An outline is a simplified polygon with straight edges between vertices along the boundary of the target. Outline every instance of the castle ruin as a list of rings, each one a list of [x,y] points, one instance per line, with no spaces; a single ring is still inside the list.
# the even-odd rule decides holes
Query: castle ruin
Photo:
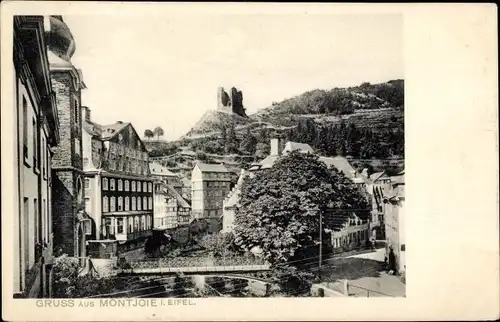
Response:
[[[234,113],[239,115],[243,117],[247,117],[245,110],[243,106],[243,95],[241,91],[239,91],[234,87],[231,88],[229,94],[225,91],[223,87],[219,87],[217,95],[217,110],[221,111]]]

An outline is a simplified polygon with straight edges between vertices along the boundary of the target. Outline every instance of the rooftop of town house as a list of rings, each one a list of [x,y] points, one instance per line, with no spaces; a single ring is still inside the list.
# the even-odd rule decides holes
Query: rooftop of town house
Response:
[[[371,182],[376,182],[376,181],[384,176],[385,173],[386,175],[385,171],[380,171],[382,172],[377,172],[370,175],[369,178],[373,181]]]
[[[283,152],[283,154],[297,150],[304,153],[314,153],[314,151],[310,145],[308,144],[290,141],[286,143],[284,148],[282,152]]]
[[[200,170],[202,172],[212,172],[225,173],[229,173],[229,170],[222,164],[211,164],[198,162],[195,167],[197,166]]]
[[[405,183],[405,177],[404,172],[401,174],[399,174],[396,176],[391,177],[392,185],[404,185]]]
[[[165,185],[165,190],[164,188],[165,193],[166,193],[174,197],[177,201],[178,205],[185,208],[189,208],[191,207],[189,203],[170,185]]]
[[[83,128],[90,134],[99,138],[102,140],[110,140],[116,136],[131,123],[127,122],[123,122],[119,121],[113,124],[105,125],[101,125],[96,123],[92,121],[84,120],[83,124]]]
[[[177,177],[178,179],[179,175],[171,171],[167,168],[160,164],[155,162],[150,162],[149,165],[150,170],[152,175],[168,176]]]

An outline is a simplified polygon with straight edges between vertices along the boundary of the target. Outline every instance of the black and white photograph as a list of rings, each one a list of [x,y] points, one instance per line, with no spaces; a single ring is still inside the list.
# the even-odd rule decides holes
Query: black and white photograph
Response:
[[[11,149],[15,150],[15,211],[13,215],[13,298],[18,299],[132,298],[287,297],[406,297],[405,186],[405,82],[403,48],[403,16],[399,14],[286,15],[202,15],[190,20],[183,16],[83,15],[18,15],[13,17],[14,123],[17,127]]]

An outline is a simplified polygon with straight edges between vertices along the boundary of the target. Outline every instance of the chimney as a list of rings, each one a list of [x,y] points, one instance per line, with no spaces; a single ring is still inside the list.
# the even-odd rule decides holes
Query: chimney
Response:
[[[84,117],[85,121],[90,122],[91,120],[91,111],[88,107],[84,106],[82,108],[82,114]]]
[[[369,171],[369,169],[367,168],[365,168],[363,169],[361,174],[365,177],[368,178],[370,174]]]
[[[283,149],[282,144],[282,139],[278,137],[274,137],[276,138],[272,138],[270,144],[271,142],[270,155],[273,156],[280,156],[282,152]]]

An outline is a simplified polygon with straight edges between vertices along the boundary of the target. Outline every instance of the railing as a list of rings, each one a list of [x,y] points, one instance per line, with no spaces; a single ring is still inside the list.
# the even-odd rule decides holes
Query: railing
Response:
[[[348,294],[349,296],[353,296],[360,297],[366,294],[366,297],[395,297],[395,296],[384,293],[378,291],[372,290],[362,287],[348,283]],[[358,289],[363,291],[361,292],[351,292],[352,289]]]
[[[236,266],[214,266],[192,267],[166,267],[144,268],[137,268],[121,269],[120,271],[124,273],[148,274],[147,273],[153,274],[176,273],[201,272],[232,272],[236,271],[241,272],[258,271],[269,270],[271,266],[267,265],[240,265]]]

